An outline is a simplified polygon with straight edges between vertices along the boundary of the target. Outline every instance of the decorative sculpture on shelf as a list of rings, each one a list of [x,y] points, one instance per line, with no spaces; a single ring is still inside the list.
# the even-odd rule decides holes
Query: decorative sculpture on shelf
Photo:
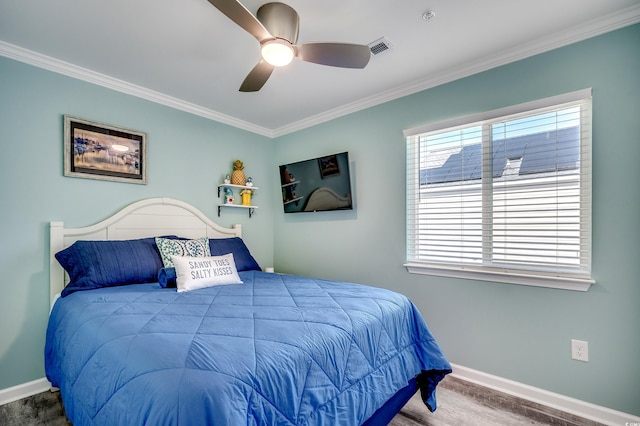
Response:
[[[251,204],[251,197],[253,194],[254,190],[245,188],[240,192],[241,198],[242,196],[241,204],[244,206],[250,206]]]
[[[231,176],[231,184],[237,185],[244,186],[246,182],[246,178],[243,171],[244,167],[242,160],[235,160],[233,164],[234,169]]]
[[[225,204],[233,204],[234,202],[234,198],[233,191],[228,187],[224,187],[225,200]]]
[[[227,174],[224,179],[224,184],[230,184],[231,180],[230,181],[230,176],[231,175]]]

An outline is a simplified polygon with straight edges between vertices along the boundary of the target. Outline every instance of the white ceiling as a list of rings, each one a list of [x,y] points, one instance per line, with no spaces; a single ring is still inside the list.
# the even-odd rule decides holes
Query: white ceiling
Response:
[[[328,41],[368,44],[383,37],[393,45],[392,49],[372,57],[366,68],[361,70],[329,67],[295,60],[287,67],[277,69],[260,92],[240,93],[238,87],[260,58],[258,41],[233,23],[206,0],[0,0],[0,55],[9,57],[149,99],[271,137],[283,134],[487,69],[635,23],[640,22],[640,0],[401,0],[286,0],[300,15],[299,42]],[[253,14],[265,0],[241,0]],[[428,23],[421,17],[426,10],[435,10],[436,16]]]

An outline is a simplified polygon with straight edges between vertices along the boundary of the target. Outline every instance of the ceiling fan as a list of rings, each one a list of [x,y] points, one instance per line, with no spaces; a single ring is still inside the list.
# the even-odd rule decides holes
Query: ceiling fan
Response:
[[[234,22],[257,39],[261,46],[262,59],[251,71],[244,80],[239,90],[243,92],[250,92],[259,91],[269,78],[276,67],[288,65],[295,56],[304,61],[325,65],[346,68],[364,68],[370,60],[370,48],[366,45],[343,43],[308,43],[296,44],[299,31],[299,17],[296,11],[288,5],[277,2],[266,3],[259,8],[255,16],[239,2],[235,0],[207,0],[216,8]]]

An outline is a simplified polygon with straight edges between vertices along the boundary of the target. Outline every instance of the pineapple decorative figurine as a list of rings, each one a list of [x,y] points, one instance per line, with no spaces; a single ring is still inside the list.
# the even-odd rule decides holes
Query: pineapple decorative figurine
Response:
[[[246,178],[243,171],[244,167],[243,162],[239,160],[235,160],[233,164],[234,169],[231,176],[231,184],[237,185],[244,186],[246,182]]]

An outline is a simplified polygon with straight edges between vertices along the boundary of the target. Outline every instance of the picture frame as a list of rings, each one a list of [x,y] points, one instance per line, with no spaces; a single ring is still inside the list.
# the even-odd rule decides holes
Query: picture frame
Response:
[[[323,179],[330,176],[339,175],[340,171],[338,163],[337,155],[331,155],[327,156],[318,158],[318,163],[320,171],[321,177]]]
[[[139,184],[147,184],[147,133],[100,123],[64,114],[64,176]]]

